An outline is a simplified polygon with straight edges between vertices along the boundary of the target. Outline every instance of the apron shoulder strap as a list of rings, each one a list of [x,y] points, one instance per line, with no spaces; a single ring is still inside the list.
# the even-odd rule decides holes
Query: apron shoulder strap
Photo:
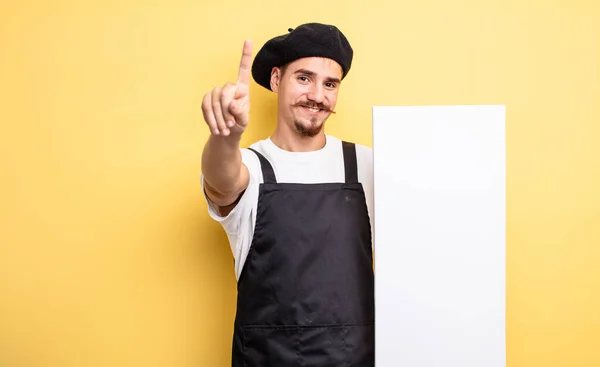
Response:
[[[263,176],[264,183],[277,183],[275,174],[272,166],[268,160],[260,153],[252,148],[248,148],[248,149],[256,154],[259,159]]]
[[[357,183],[358,179],[357,158],[355,144],[347,141],[342,141],[344,161],[346,183]]]

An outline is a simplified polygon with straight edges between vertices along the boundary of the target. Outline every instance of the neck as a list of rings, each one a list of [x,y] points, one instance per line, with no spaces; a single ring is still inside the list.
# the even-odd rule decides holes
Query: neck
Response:
[[[320,150],[325,146],[326,138],[323,131],[312,137],[304,136],[295,131],[293,131],[282,124],[278,124],[270,140],[280,149],[292,152],[304,152]]]

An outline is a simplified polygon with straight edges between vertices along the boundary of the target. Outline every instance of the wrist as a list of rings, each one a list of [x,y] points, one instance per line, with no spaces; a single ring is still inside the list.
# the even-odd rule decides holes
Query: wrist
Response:
[[[218,145],[230,148],[235,149],[239,148],[242,136],[242,132],[232,132],[228,135],[217,135],[211,134],[209,138],[210,144],[214,146],[214,145]]]

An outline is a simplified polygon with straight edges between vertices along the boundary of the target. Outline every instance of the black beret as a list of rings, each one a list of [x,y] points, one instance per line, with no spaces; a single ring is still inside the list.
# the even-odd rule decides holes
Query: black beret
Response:
[[[336,61],[341,67],[343,72],[342,79],[346,76],[351,66],[353,55],[353,51],[347,39],[336,26],[318,23],[306,23],[294,29],[290,28],[287,33],[273,38],[266,42],[256,55],[252,67],[252,76],[259,85],[271,90],[270,83],[272,68],[282,66],[288,63],[304,57],[324,57]]]

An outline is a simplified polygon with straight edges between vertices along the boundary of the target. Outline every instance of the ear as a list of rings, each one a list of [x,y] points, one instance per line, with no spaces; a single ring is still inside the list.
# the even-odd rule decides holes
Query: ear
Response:
[[[278,92],[279,82],[280,84],[281,78],[281,69],[278,67],[274,67],[271,72],[271,74],[270,85],[273,92]]]

